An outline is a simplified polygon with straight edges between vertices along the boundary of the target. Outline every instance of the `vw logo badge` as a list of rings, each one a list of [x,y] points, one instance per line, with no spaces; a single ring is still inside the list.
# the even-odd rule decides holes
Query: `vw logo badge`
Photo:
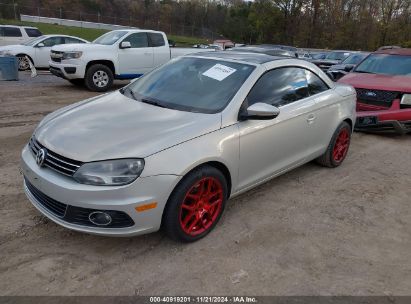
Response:
[[[46,150],[42,148],[43,149],[39,149],[36,155],[36,161],[37,165],[41,167],[41,165],[42,167],[46,158],[47,152]]]

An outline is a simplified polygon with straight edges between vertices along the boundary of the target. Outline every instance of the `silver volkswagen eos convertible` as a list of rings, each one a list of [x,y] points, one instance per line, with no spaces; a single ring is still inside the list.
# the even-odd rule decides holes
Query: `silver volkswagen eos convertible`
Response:
[[[45,117],[22,152],[22,168],[25,192],[32,203],[38,210],[55,222],[73,230],[110,236],[131,236],[157,231],[161,226],[172,239],[188,242],[197,240],[208,234],[218,222],[228,199],[307,162],[314,160],[327,167],[338,167],[347,156],[355,115],[356,91],[349,86],[335,84],[316,66],[306,61],[258,54],[231,52],[212,52],[182,57],[175,59],[117,91],[65,107]]]

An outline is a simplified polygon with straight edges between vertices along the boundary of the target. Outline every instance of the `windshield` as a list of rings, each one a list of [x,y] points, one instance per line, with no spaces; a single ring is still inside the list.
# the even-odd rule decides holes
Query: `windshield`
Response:
[[[130,85],[125,89],[124,93],[137,100],[163,107],[192,112],[209,113],[216,113],[224,109],[254,69],[255,67],[250,65],[210,59],[185,57],[172,60],[168,63],[146,75]]]
[[[347,59],[343,61],[343,64],[348,64],[355,65],[361,62],[367,55],[365,54],[351,54]]]
[[[316,60],[324,59],[326,56],[326,54],[322,53],[318,54],[313,54],[311,55],[313,59],[318,59]]]
[[[27,46],[32,46],[41,41],[46,37],[43,36],[39,36],[41,37],[36,37],[29,40],[21,44]]]
[[[344,52],[330,52],[332,53],[328,53],[325,59],[330,60],[336,60],[340,61],[346,58],[350,55],[350,53]]]
[[[115,43],[122,37],[126,34],[127,34],[127,31],[115,31],[104,34],[92,42],[96,44],[108,45],[112,45]]]
[[[362,73],[382,74],[393,75],[398,75],[411,76],[411,56],[392,55],[380,54],[372,54],[365,59],[355,70],[355,72]]]

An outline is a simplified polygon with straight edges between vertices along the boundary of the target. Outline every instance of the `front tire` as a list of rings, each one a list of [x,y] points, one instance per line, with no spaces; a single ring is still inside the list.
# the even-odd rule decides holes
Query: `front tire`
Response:
[[[194,170],[184,177],[174,190],[168,201],[164,212],[163,223],[163,227],[167,235],[174,240],[182,242],[194,242],[206,236],[215,227],[222,215],[227,200],[228,192],[227,182],[222,172],[215,168],[210,166],[205,166]]]
[[[26,55],[21,54],[16,56],[18,60],[18,70],[21,71],[29,70],[30,68],[30,60],[28,56]]]
[[[333,168],[340,166],[343,162],[348,152],[351,140],[352,131],[351,127],[348,123],[344,121],[339,126],[335,132],[330,142],[326,151],[323,155],[316,159],[316,162],[321,165],[326,167]]]
[[[92,91],[100,92],[104,92],[108,90],[112,86],[114,78],[113,73],[110,68],[105,65],[101,64],[94,64],[87,69],[85,77],[85,84],[88,89]]]

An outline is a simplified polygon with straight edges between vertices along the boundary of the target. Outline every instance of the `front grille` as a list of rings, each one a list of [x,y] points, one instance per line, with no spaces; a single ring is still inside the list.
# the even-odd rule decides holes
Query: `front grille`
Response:
[[[30,140],[29,145],[31,151],[35,158],[40,148],[43,149],[47,152],[45,157],[44,165],[60,173],[68,176],[72,176],[83,163],[79,161],[74,160],[67,158],[47,149],[35,139],[34,135]]]
[[[385,107],[387,108],[391,107],[393,101],[401,96],[399,92],[379,90],[356,88],[357,93],[357,97],[359,101],[359,102],[372,105]]]
[[[43,207],[58,217],[63,218],[66,212],[67,208],[68,205],[64,204],[53,199],[49,197],[44,194],[39,190],[32,185],[26,178],[25,181],[26,186],[30,192]]]
[[[64,204],[53,199],[49,197],[43,193],[29,182],[26,178],[24,178],[26,186],[29,191],[39,204],[56,216],[65,221],[69,223],[85,226],[93,227],[114,228],[124,228],[133,226],[134,222],[129,215],[124,212],[120,211],[108,210],[101,210],[78,207]],[[97,211],[105,212],[111,216],[112,220],[110,224],[106,226],[99,226],[92,223],[89,219],[89,214]]]

